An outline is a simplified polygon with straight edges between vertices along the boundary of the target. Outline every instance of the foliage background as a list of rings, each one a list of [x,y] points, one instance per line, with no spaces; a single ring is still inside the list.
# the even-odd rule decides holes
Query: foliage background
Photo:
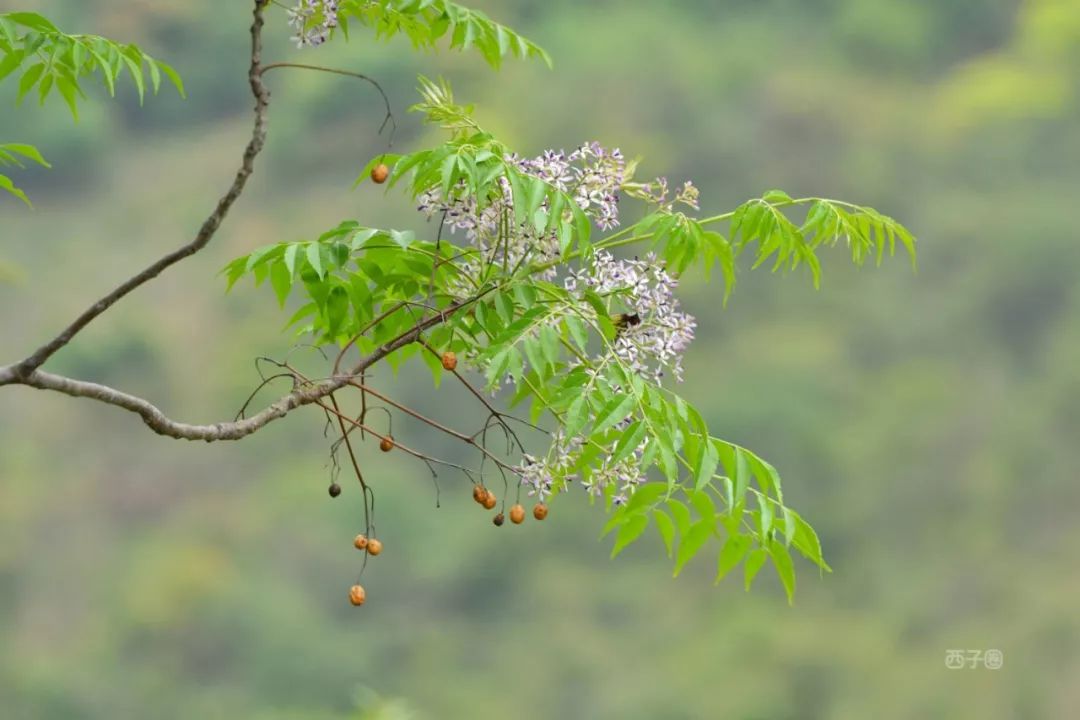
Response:
[[[1080,5],[1069,0],[814,0],[538,3],[477,3],[551,51],[556,70],[515,61],[493,76],[478,57],[443,54],[413,57],[404,42],[354,41],[304,56],[372,73],[387,87],[401,124],[395,147],[410,149],[427,131],[405,114],[419,72],[447,75],[488,126],[526,153],[594,138],[646,157],[642,173],[695,178],[707,207],[724,209],[773,186],[870,204],[906,222],[922,239],[917,276],[901,260],[859,272],[827,257],[823,290],[813,292],[808,278],[745,273],[727,310],[719,310],[719,288],[688,280],[682,297],[701,322],[685,384],[717,434],[753,448],[780,468],[789,500],[819,529],[834,573],[820,580],[804,562],[796,604],[789,609],[774,577],[745,594],[736,581],[712,587],[713,566],[702,556],[674,582],[658,542],[636,544],[612,563],[597,538],[602,512],[572,495],[558,501],[547,523],[496,531],[457,478],[443,477],[440,510],[427,471],[398,456],[367,452],[386,552],[364,575],[370,603],[356,612],[343,599],[358,566],[349,542],[359,523],[359,493],[326,498],[325,442],[315,412],[296,414],[238,445],[200,446],[159,439],[121,412],[24,388],[5,389],[0,412],[0,687],[6,717],[18,718],[214,717],[289,718],[407,717],[756,718],[1058,718],[1080,706],[1079,524],[1080,408],[1080,249],[1071,210],[1080,180]],[[185,74],[189,101],[164,92],[141,108],[129,87],[119,102],[88,103],[77,126],[62,109],[12,108],[13,87],[1,91],[0,138],[36,143],[55,167],[18,173],[37,209],[0,198],[0,253],[15,269],[15,283],[0,284],[0,355],[17,359],[118,279],[189,238],[231,176],[247,132],[246,56],[248,2],[2,2],[0,8],[42,11],[66,28],[135,41]],[[345,217],[383,226],[424,228],[403,197],[349,187],[360,166],[385,146],[375,92],[328,76],[272,75],[271,140],[252,185],[213,246],[111,311],[55,360],[56,368],[147,395],[177,417],[202,422],[231,416],[254,383],[253,355],[285,353],[281,315],[263,291],[239,290],[224,298],[217,272],[226,260],[264,243],[312,236]],[[385,386],[452,419],[468,401],[456,392],[385,377]],[[951,648],[1003,650],[1002,670],[946,670],[943,655]],[[278,21],[268,56],[297,59]]]

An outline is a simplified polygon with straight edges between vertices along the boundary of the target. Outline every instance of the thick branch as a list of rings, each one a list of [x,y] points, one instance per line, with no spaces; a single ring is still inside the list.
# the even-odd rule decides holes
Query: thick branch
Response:
[[[252,93],[255,99],[255,118],[252,135],[244,153],[241,165],[229,189],[203,224],[192,242],[163,257],[107,294],[87,309],[58,335],[22,361],[6,368],[0,368],[0,385],[4,384],[5,374],[25,380],[54,354],[70,342],[81,330],[125,296],[178,262],[198,252],[209,243],[222,223],[230,209],[241,194],[254,168],[254,160],[265,144],[266,132],[266,117],[270,96],[262,81],[261,59],[264,0],[255,0],[254,19],[251,28],[251,58],[248,76]]]
[[[147,400],[101,384],[76,380],[64,376],[37,370],[24,377],[15,375],[13,366],[0,368],[0,386],[7,384],[20,384],[44,390],[51,390],[71,396],[92,399],[136,413],[142,418],[145,424],[158,434],[178,439],[212,442],[242,439],[299,407],[319,402],[322,398],[347,385],[356,377],[391,353],[418,340],[424,332],[442,322],[459,310],[483,296],[483,294],[471,299],[454,303],[438,313],[418,322],[414,327],[374,351],[345,374],[297,388],[255,415],[241,420],[203,425],[193,425],[172,420]]]

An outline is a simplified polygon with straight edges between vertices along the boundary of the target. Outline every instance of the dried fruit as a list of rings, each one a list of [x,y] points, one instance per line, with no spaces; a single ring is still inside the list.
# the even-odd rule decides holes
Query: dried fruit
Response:
[[[382,543],[377,539],[372,538],[368,541],[367,546],[367,551],[370,555],[375,556],[379,555],[382,551],[383,547]]]
[[[515,504],[510,510],[510,519],[515,524],[520,524],[524,521],[525,515],[525,508],[520,504]]]
[[[366,599],[366,593],[364,589],[361,585],[355,585],[350,588],[349,598],[352,605],[357,606],[363,605]]]
[[[489,510],[494,508],[497,503],[497,499],[495,495],[489,489],[484,492],[486,493],[483,499],[482,504],[484,508]]]
[[[371,178],[374,183],[381,184],[387,180],[389,174],[389,170],[388,166],[382,163],[378,163],[371,171]]]
[[[533,507],[533,512],[534,518],[538,520],[543,520],[547,517],[548,513],[548,507],[543,503],[539,503]]]
[[[443,368],[448,371],[454,371],[457,366],[457,361],[456,354],[450,350],[442,354],[441,360]]]
[[[329,486],[328,491],[330,497],[335,498],[339,496],[342,490],[340,485],[335,482]]]
[[[394,445],[393,439],[389,436],[382,438],[379,445],[381,452],[389,452],[393,449]]]
[[[482,485],[478,484],[474,486],[472,495],[475,502],[479,504],[483,504],[485,495],[487,494],[486,488]]]
[[[493,518],[493,524],[498,527],[502,526],[505,522],[505,518],[504,514],[500,512]]]
[[[358,534],[354,540],[354,547],[359,550],[363,550],[368,547],[369,541],[365,534]]]

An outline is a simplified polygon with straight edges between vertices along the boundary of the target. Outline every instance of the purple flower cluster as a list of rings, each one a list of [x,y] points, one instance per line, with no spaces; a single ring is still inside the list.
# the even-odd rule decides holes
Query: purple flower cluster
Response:
[[[338,27],[338,0],[298,0],[297,5],[288,11],[288,22],[295,32],[292,38],[298,48],[311,47],[316,47],[326,42],[332,30]]]
[[[446,227],[452,232],[462,231],[473,246],[478,250],[481,260],[463,260],[457,264],[464,275],[476,277],[482,263],[492,263],[513,268],[526,261],[543,262],[557,258],[561,249],[555,231],[538,234],[533,224],[528,222],[519,225],[515,222],[511,188],[506,178],[499,178],[500,196],[481,209],[476,197],[461,193],[446,200],[437,188],[419,195],[417,209],[430,219],[440,214]],[[540,274],[541,279],[553,280],[558,270],[553,267]],[[460,289],[467,293],[471,288],[464,285]]]
[[[646,439],[637,447],[630,456],[617,463],[611,463],[611,455],[607,458],[600,468],[592,472],[588,479],[581,482],[589,494],[595,497],[601,497],[607,488],[612,487],[616,490],[612,496],[612,503],[617,507],[626,503],[640,485],[644,483],[646,479],[642,472],[641,461],[648,442]]]
[[[563,490],[577,477],[568,473],[583,445],[581,436],[568,438],[558,429],[547,458],[541,459],[525,454],[517,469],[520,477],[520,484],[528,489],[528,495],[537,497],[541,501],[545,501],[554,491],[558,480],[563,481]],[[641,443],[628,457],[617,463],[611,463],[612,455],[608,457],[600,467],[589,474],[588,478],[581,481],[584,488],[593,497],[603,497],[608,488],[615,488],[611,500],[616,507],[625,504],[639,486],[646,481],[641,469],[641,462],[648,440]]]
[[[541,461],[529,454],[524,454],[522,459],[517,469],[520,477],[519,481],[521,485],[528,488],[528,495],[537,497],[539,501],[543,502],[553,493],[554,477],[546,461]]]
[[[532,222],[517,224],[514,220],[513,194],[509,181],[504,176],[498,180],[498,195],[482,206],[478,199],[463,192],[463,187],[452,188],[448,198],[437,188],[421,194],[418,200],[418,210],[430,218],[441,216],[450,232],[462,231],[479,252],[483,262],[502,264],[512,268],[525,261],[546,262],[559,257],[560,248],[556,230],[538,234]],[[618,193],[627,173],[626,163],[619,149],[607,150],[595,142],[583,145],[572,153],[550,150],[531,160],[510,155],[504,159],[524,174],[539,178],[571,196],[582,210],[603,230],[618,226]],[[481,261],[461,263],[462,270],[471,275],[479,268]],[[553,266],[540,275],[540,279],[553,280],[558,272]]]
[[[681,204],[699,211],[699,191],[691,181],[686,181],[678,190],[673,197],[669,197],[670,193],[667,177],[659,177],[648,183],[635,183],[626,187],[629,194],[655,204],[660,211],[673,212],[675,204]]]
[[[623,155],[619,149],[607,150],[596,142],[584,144],[568,155],[563,151],[548,150],[534,159],[508,158],[523,172],[540,178],[572,196],[581,208],[594,219],[600,229],[609,230],[619,225],[618,210],[619,191],[627,176],[627,165]]]
[[[634,316],[635,322],[621,322],[614,344],[614,354],[622,364],[641,375],[659,382],[666,368],[670,368],[677,380],[682,381],[682,356],[693,339],[696,322],[692,316],[681,311],[674,293],[677,283],[651,254],[644,259],[619,259],[604,250],[596,254],[591,266],[569,275],[565,281],[566,290],[576,292],[584,285],[602,295],[619,297],[626,304],[627,316]]]

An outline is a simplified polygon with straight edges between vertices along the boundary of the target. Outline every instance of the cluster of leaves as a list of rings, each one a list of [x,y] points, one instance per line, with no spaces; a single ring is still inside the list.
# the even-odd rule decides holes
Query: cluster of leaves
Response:
[[[422,102],[414,108],[448,131],[449,140],[431,149],[374,159],[361,178],[379,161],[391,164],[390,184],[403,183],[414,197],[431,192],[473,198],[479,210],[501,199],[513,209],[506,227],[558,233],[561,255],[507,266],[487,261],[473,244],[419,242],[411,232],[377,230],[346,222],[313,242],[277,244],[236,260],[224,270],[231,285],[246,274],[272,284],[282,304],[296,285],[308,296],[292,320],[311,319],[299,331],[312,334],[316,342],[355,343],[369,350],[407,331],[419,318],[444,313],[441,326],[390,356],[395,368],[416,353],[426,361],[438,383],[442,367],[421,345],[457,351],[484,376],[491,391],[508,385],[511,408],[528,401],[532,420],[552,423],[557,439],[542,462],[553,493],[591,481],[615,467],[632,467],[635,475],[627,502],[615,502],[622,489],[610,482],[593,494],[613,510],[606,531],[615,533],[615,555],[655,523],[678,573],[688,560],[712,542],[717,548],[718,580],[742,562],[747,586],[770,558],[790,597],[795,587],[791,548],[827,571],[816,534],[808,523],[784,504],[780,478],[773,467],[749,451],[711,435],[699,411],[668,388],[633,371],[612,348],[619,335],[620,293],[599,293],[587,288],[571,290],[547,277],[550,270],[585,272],[598,251],[637,244],[648,245],[673,273],[719,264],[731,290],[738,256],[753,246],[755,268],[772,258],[775,269],[808,265],[816,282],[820,272],[815,250],[845,242],[855,263],[893,251],[896,239],[913,252],[914,241],[906,229],[875,210],[818,198],[795,199],[777,190],[723,214],[698,220],[663,207],[618,232],[596,240],[588,218],[565,192],[517,168],[508,150],[475,122],[470,108],[456,105],[447,85],[421,81]],[[782,210],[796,205],[807,208],[803,223],[795,224]],[[730,240],[709,226],[727,222]]]
[[[448,140],[430,149],[373,159],[361,179],[378,163],[390,163],[390,186],[403,183],[413,197],[428,196],[475,215],[494,208],[498,219],[460,244],[446,237],[423,243],[412,232],[374,229],[348,220],[313,241],[276,243],[233,261],[224,270],[230,287],[246,275],[271,285],[282,307],[297,288],[305,297],[289,324],[319,344],[356,345],[363,354],[406,335],[424,319],[432,328],[385,358],[396,369],[418,353],[439,382],[444,370],[437,353],[452,349],[485,377],[488,390],[507,389],[511,408],[528,402],[532,421],[552,424],[554,440],[543,458],[523,457],[517,471],[523,485],[543,497],[581,485],[612,512],[605,532],[615,532],[614,556],[655,523],[677,572],[712,541],[717,550],[718,580],[742,562],[747,587],[770,558],[790,598],[796,588],[791,548],[827,571],[816,533],[796,512],[786,507],[777,470],[748,450],[712,436],[699,410],[661,383],[659,373],[645,375],[618,346],[627,331],[626,312],[634,312],[629,288],[558,281],[587,277],[617,247],[647,245],[664,269],[664,284],[691,268],[720,266],[729,295],[735,283],[737,258],[752,247],[754,268],[772,260],[774,270],[808,266],[817,285],[821,273],[816,249],[846,243],[855,264],[894,253],[897,239],[914,256],[914,239],[900,224],[872,209],[820,198],[795,199],[775,190],[722,214],[698,219],[677,211],[647,184],[632,183],[633,165],[617,165],[626,194],[655,205],[640,221],[598,239],[581,199],[532,172],[473,118],[471,107],[456,104],[448,84],[421,79],[421,102],[413,108],[447,131]],[[77,119],[81,77],[98,73],[111,95],[125,69],[142,97],[146,88],[145,68],[155,93],[164,73],[184,93],[176,72],[135,47],[93,36],[65,34],[37,13],[0,14],[0,80],[26,65],[19,81],[19,100],[36,88],[42,103],[55,88]],[[347,36],[350,19],[373,28],[378,36],[407,35],[416,47],[432,47],[445,35],[453,48],[477,48],[493,67],[508,55],[549,59],[541,48],[478,12],[444,0],[345,0],[338,4],[338,25]],[[26,145],[0,145],[0,165],[19,165],[23,159],[46,164],[36,149]],[[535,238],[554,239],[556,250],[537,251]],[[8,178],[0,175],[0,187],[27,200]],[[799,225],[784,212],[796,206],[807,210]],[[726,222],[728,237],[713,227]]]
[[[183,84],[178,74],[167,64],[153,58],[135,45],[119,43],[99,36],[64,33],[43,15],[26,12],[0,13],[0,81],[21,67],[27,66],[19,80],[18,97],[20,101],[35,88],[42,104],[55,89],[67,105],[73,117],[78,120],[78,101],[86,96],[79,81],[86,76],[98,74],[110,95],[115,95],[117,83],[126,69],[142,101],[145,94],[148,75],[152,92],[157,93],[164,74],[183,95]]]
[[[482,12],[445,0],[345,0],[339,4],[338,19],[344,34],[348,36],[351,20],[375,30],[377,36],[387,38],[403,33],[416,48],[434,49],[442,37],[450,37],[450,48],[464,50],[475,48],[493,68],[499,68],[503,58],[510,55],[522,58],[538,58],[551,65],[551,58],[541,47],[504,25],[494,21]]]
[[[122,44],[99,36],[65,34],[43,15],[30,12],[0,13],[0,82],[23,68],[18,84],[17,103],[35,90],[42,105],[53,90],[61,97],[77,122],[79,101],[86,98],[81,82],[86,76],[99,75],[110,95],[115,95],[117,81],[126,69],[137,90],[141,101],[146,91],[147,74],[153,93],[158,92],[163,74],[173,82],[182,96],[184,92],[181,78],[169,65],[153,58],[133,44]],[[48,167],[38,150],[27,144],[0,145],[0,166],[22,166],[20,157]],[[7,177],[0,173],[0,188],[29,203],[28,197]]]

